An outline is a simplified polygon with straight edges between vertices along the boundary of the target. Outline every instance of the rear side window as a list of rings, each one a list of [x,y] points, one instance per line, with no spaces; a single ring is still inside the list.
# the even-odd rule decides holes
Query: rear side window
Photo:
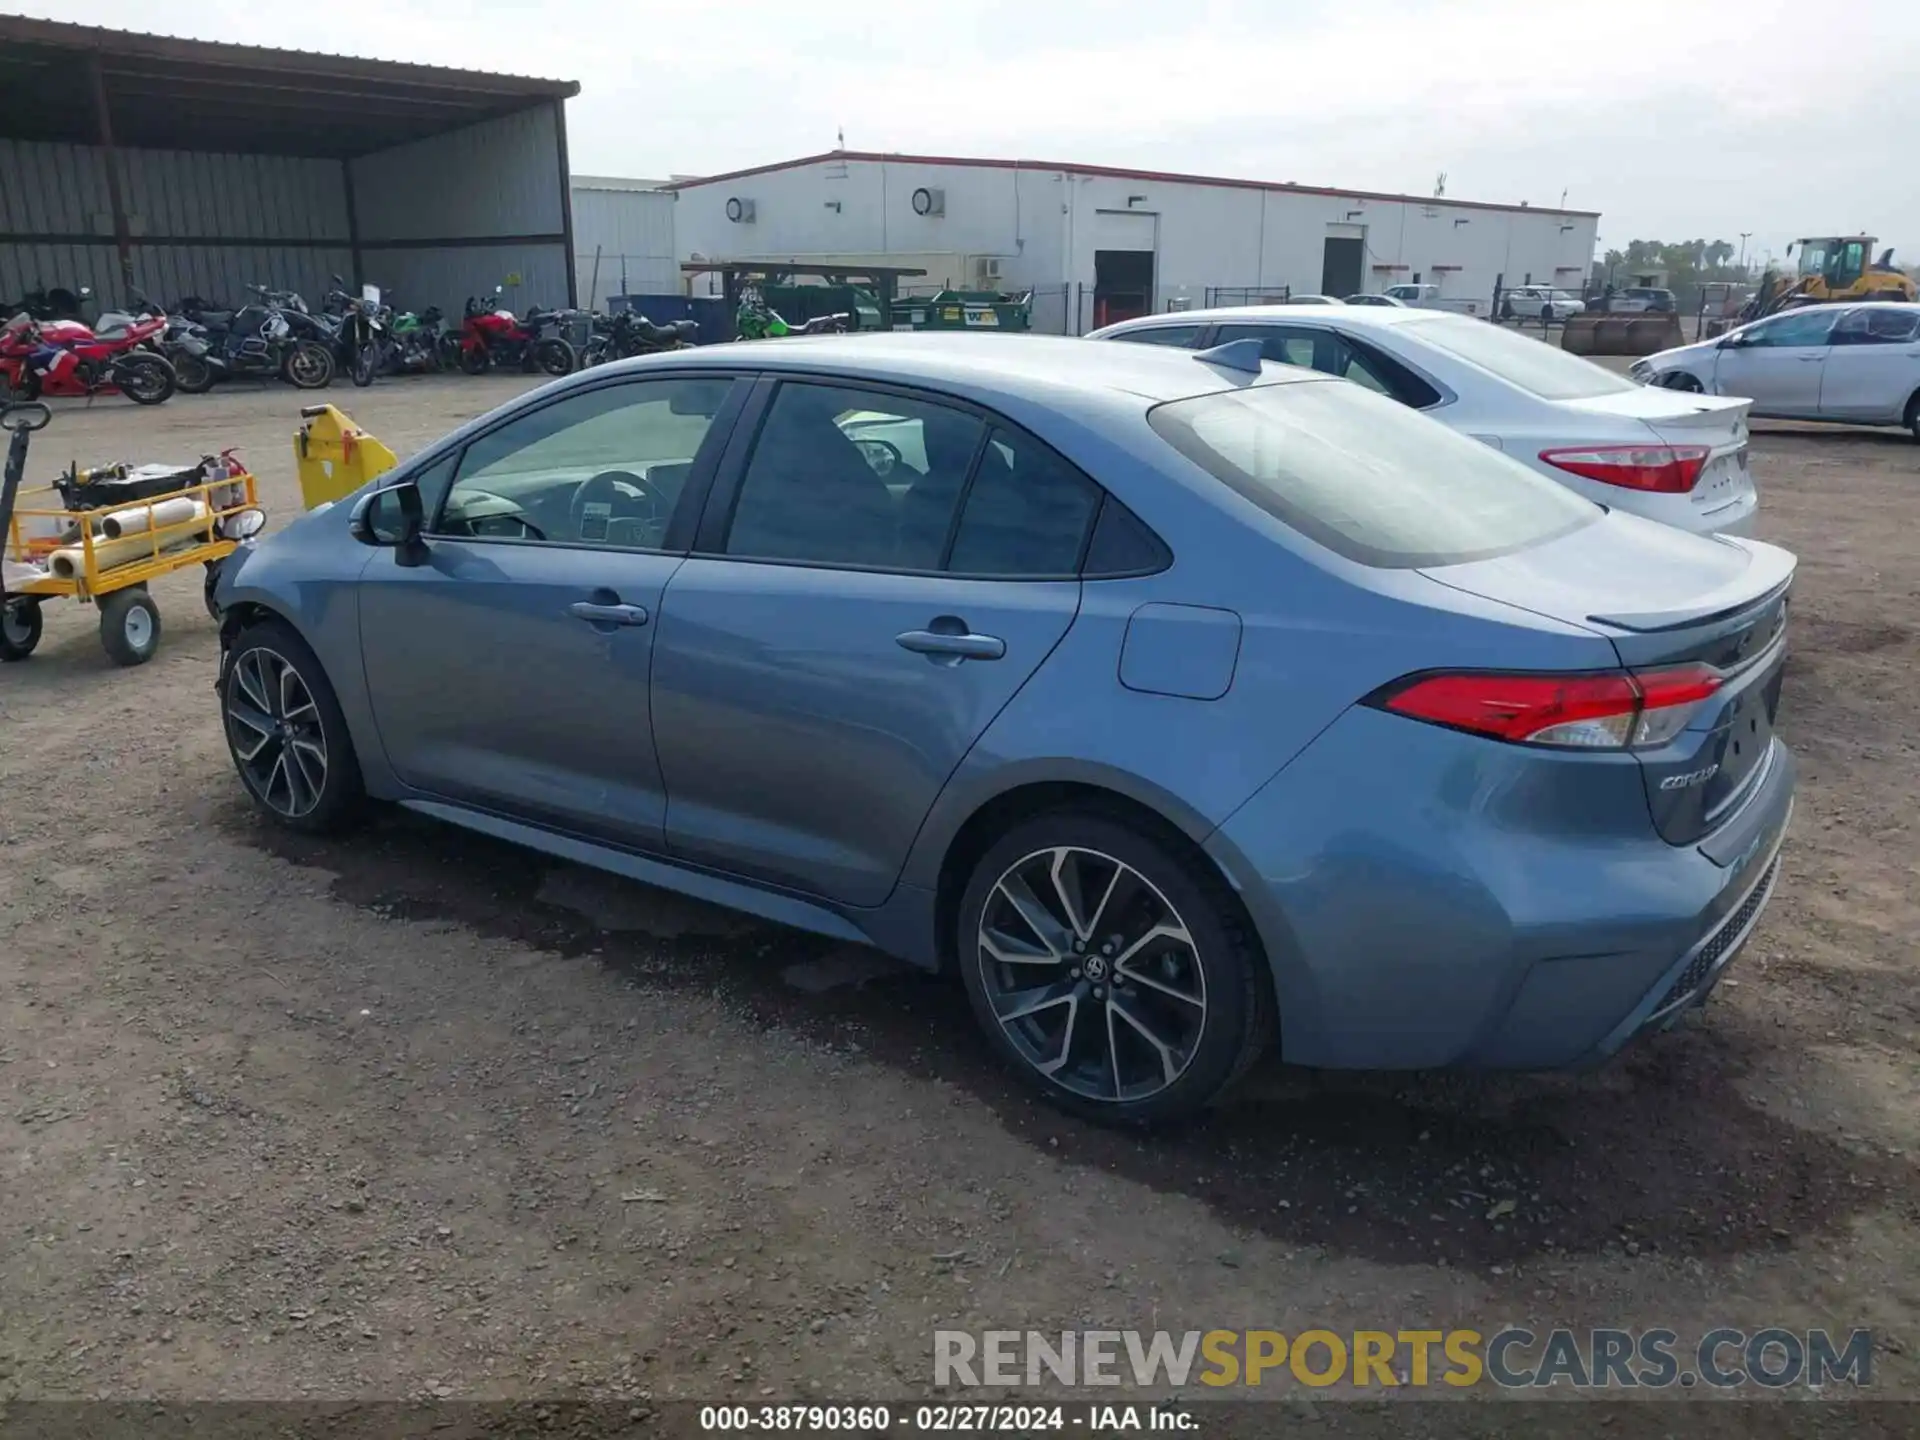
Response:
[[[1100,500],[1100,490],[1070,464],[1033,439],[998,429],[991,432],[969,487],[946,569],[956,574],[981,576],[1068,577],[1077,574],[1085,541]]]
[[[1132,343],[1191,348],[1195,346],[1202,329],[1201,325],[1178,325],[1143,328],[1112,335],[1104,338]]]
[[[1528,548],[1572,532],[1600,518],[1602,509],[1484,445],[1357,386],[1308,381],[1227,391],[1159,405],[1148,413],[1151,427],[1178,451],[1289,527],[1349,560],[1380,568],[1411,568],[1466,563]]]
[[[1344,378],[1420,410],[1436,404],[1441,398],[1440,393],[1401,364],[1339,331],[1318,327],[1250,325],[1222,325],[1216,335],[1216,343],[1223,344],[1247,338],[1261,339],[1263,358]]]
[[[1427,343],[1540,398],[1552,400],[1586,399],[1638,389],[1633,382],[1545,342],[1479,320],[1458,316],[1436,315],[1403,327],[1410,340]]]

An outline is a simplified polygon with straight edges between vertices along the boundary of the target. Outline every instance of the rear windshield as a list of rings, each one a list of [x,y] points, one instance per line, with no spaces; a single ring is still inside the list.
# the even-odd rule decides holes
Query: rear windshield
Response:
[[[1638,389],[1633,382],[1547,343],[1483,321],[1466,317],[1438,315],[1415,322],[1419,329],[1406,332],[1538,397],[1553,400],[1583,399]]]
[[[1556,539],[1601,517],[1602,509],[1483,444],[1357,385],[1316,380],[1248,388],[1161,404],[1148,414],[1151,427],[1178,451],[1286,525],[1348,559],[1379,568],[1440,566],[1490,558]]]

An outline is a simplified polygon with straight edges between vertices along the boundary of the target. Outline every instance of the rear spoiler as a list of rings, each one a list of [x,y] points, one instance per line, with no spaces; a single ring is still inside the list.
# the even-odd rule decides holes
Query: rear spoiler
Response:
[[[1664,611],[1597,614],[1587,617],[1589,622],[1636,633],[1652,633],[1714,622],[1770,603],[1790,586],[1797,566],[1797,556],[1779,546],[1716,535],[1717,542],[1735,545],[1750,553],[1754,564],[1742,576],[1682,607]]]

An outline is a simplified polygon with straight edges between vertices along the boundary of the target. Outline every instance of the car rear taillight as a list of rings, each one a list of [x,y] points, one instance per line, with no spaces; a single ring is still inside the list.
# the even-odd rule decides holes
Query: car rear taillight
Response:
[[[1679,494],[1690,492],[1702,473],[1712,452],[1708,446],[1626,446],[1551,449],[1540,452],[1540,459],[1561,470],[1618,487],[1646,492]]]
[[[1510,742],[1574,749],[1639,749],[1664,745],[1684,729],[1701,703],[1721,687],[1722,675],[1703,664],[1654,671],[1584,674],[1459,672],[1416,676],[1374,695],[1368,704],[1418,720]]]

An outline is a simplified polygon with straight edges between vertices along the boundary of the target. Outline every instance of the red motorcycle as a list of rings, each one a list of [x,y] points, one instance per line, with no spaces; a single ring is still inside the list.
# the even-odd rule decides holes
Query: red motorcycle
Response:
[[[119,322],[98,332],[75,320],[36,321],[24,312],[0,327],[0,396],[12,395],[24,400],[121,392],[138,405],[156,405],[170,398],[176,389],[176,375],[169,361],[150,347],[165,330],[166,316],[116,317]]]
[[[523,321],[494,301],[467,298],[464,323],[459,338],[459,364],[470,375],[482,374],[493,364],[517,366],[526,371],[540,370],[557,377],[571,373],[577,364],[575,350],[567,340],[539,333],[552,317],[536,308]]]

